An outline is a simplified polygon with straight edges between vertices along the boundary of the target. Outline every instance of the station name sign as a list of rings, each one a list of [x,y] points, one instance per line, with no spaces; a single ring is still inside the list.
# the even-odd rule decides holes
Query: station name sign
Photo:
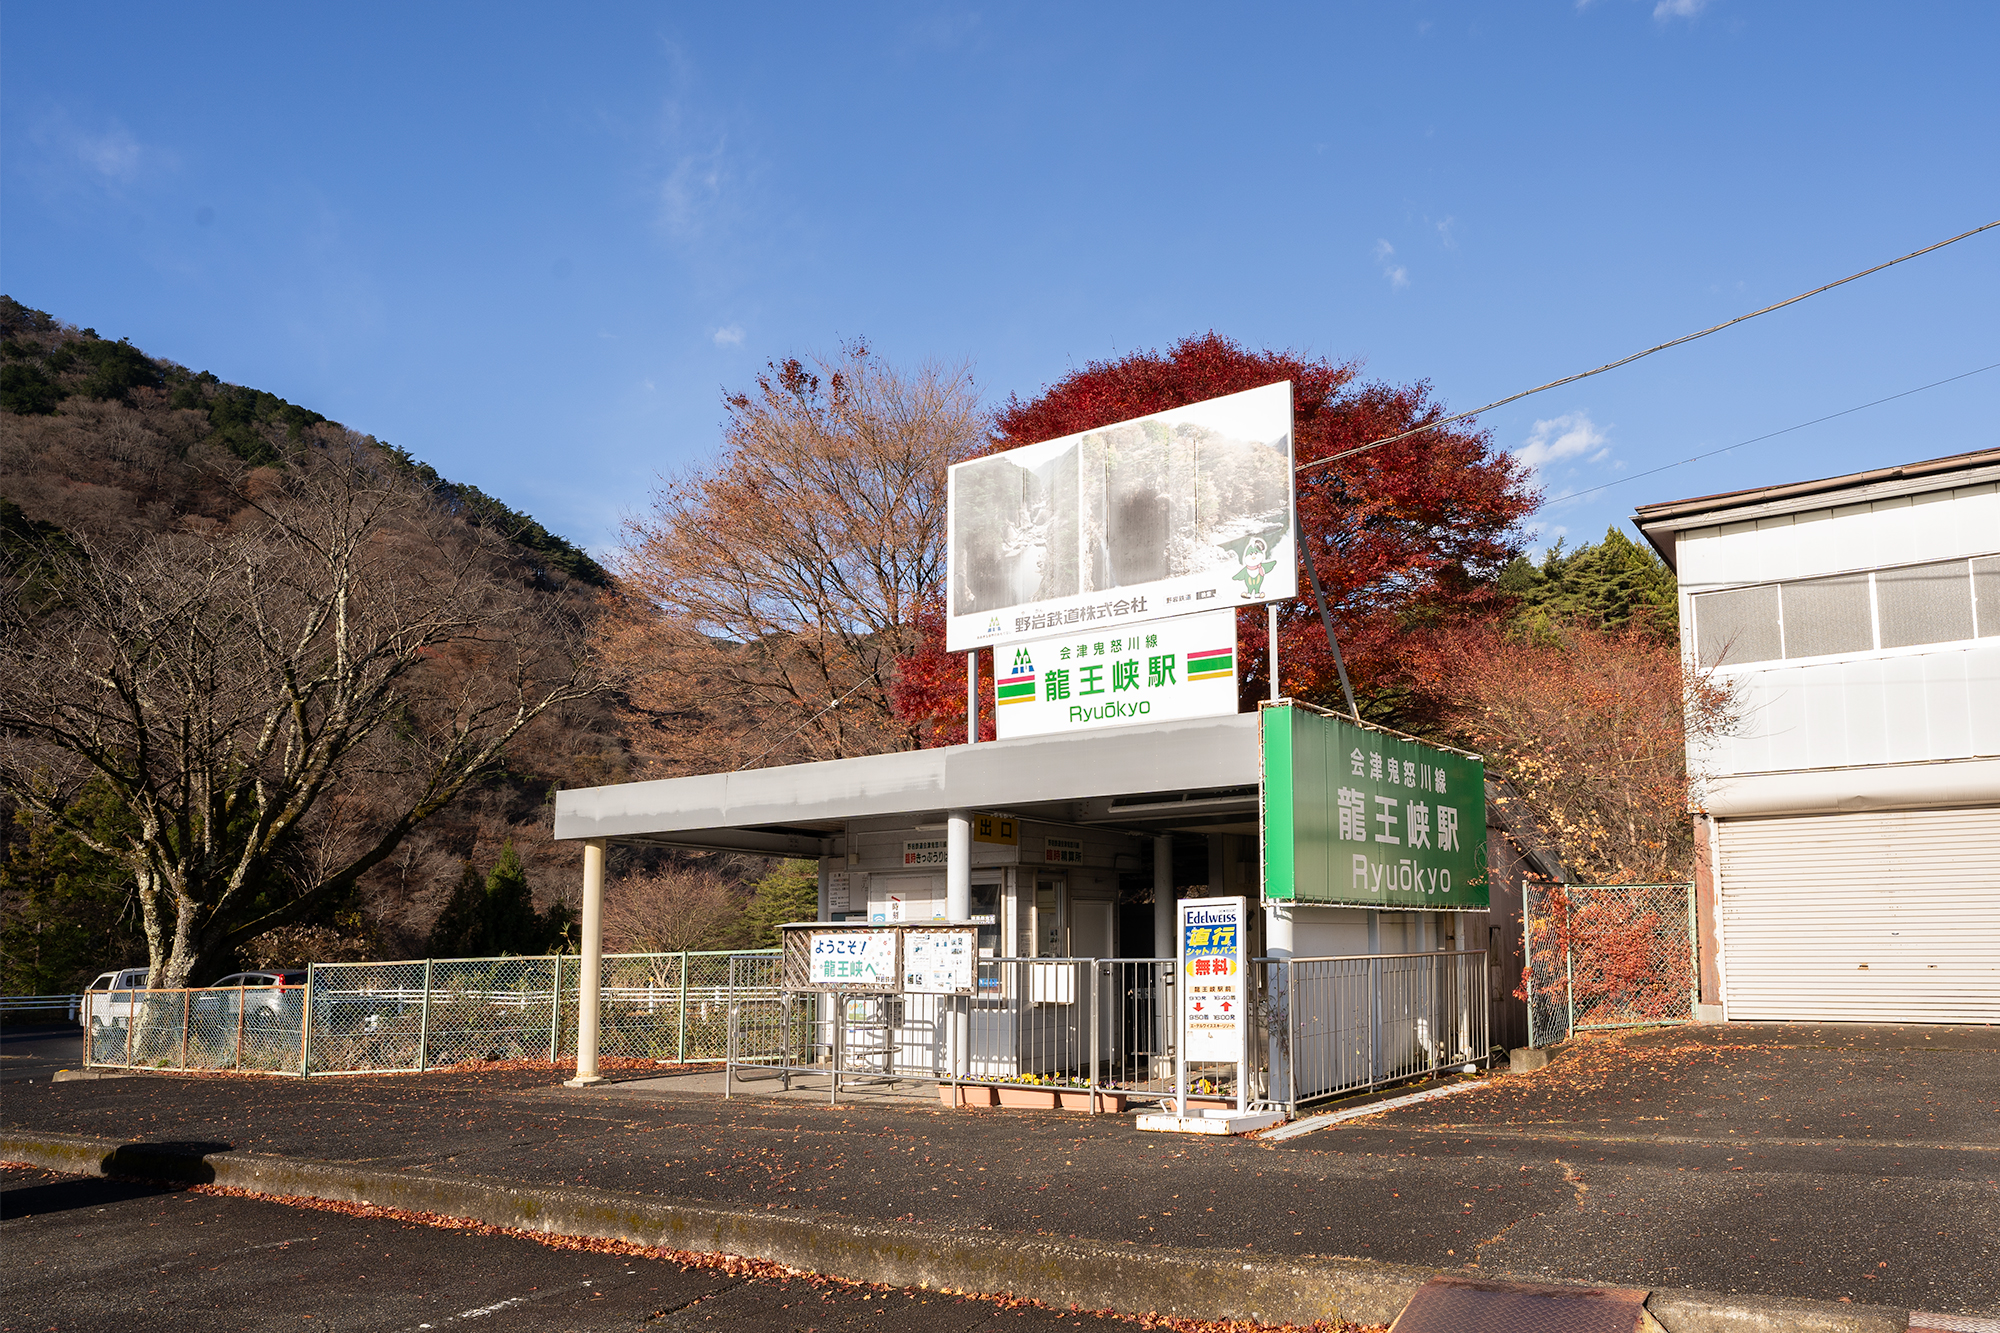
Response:
[[[1265,779],[1262,817],[1266,900],[1420,910],[1482,910],[1488,908],[1484,770],[1478,758],[1400,735],[1357,725],[1336,715],[1290,702],[1260,708]]]
[[[1176,617],[1116,631],[1068,634],[996,650],[996,730],[1000,739],[1098,730],[1103,728],[1237,713],[1234,612],[1233,608]]]

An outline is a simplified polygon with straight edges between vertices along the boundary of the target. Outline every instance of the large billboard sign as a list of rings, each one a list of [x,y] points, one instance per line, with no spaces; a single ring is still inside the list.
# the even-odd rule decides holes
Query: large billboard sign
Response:
[[[1238,708],[1235,662],[1235,612],[1227,609],[1118,628],[1073,631],[1056,638],[1015,644],[997,651],[995,691],[998,738],[1094,731],[1101,728],[1236,713]]]
[[[1262,825],[1266,900],[1410,910],[1487,910],[1484,765],[1477,757],[1355,723],[1309,706],[1288,702],[1260,707],[1260,733],[1264,771]]]
[[[1288,599],[1297,595],[1291,384],[1283,382],[958,464],[950,470],[947,648],[955,652],[1079,631],[1095,634],[1185,613]]]

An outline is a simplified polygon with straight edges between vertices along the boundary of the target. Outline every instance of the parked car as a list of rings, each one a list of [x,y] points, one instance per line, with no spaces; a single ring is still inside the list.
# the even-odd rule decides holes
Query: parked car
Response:
[[[296,1025],[303,1008],[308,971],[298,970],[242,972],[223,978],[195,997],[196,1010],[210,1020],[226,1019],[233,1022],[240,1017],[246,1027],[263,1028]]]
[[[90,1027],[124,1026],[130,1019],[133,1008],[133,992],[144,990],[149,968],[140,967],[104,972],[92,981],[84,994],[73,1003],[70,1014],[71,1020]]]

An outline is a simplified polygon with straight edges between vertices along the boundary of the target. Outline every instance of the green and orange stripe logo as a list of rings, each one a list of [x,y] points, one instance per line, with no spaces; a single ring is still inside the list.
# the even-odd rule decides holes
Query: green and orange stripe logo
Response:
[[[1186,654],[1186,679],[1192,681],[1233,675],[1233,647],[1190,652]]]

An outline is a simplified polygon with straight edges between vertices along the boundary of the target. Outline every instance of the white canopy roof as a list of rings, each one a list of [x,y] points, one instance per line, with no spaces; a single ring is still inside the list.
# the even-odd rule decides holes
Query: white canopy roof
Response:
[[[1241,715],[1110,729],[1086,734],[1036,737],[558,792],[553,836],[558,839],[623,838],[796,856],[824,855],[849,820],[932,815],[955,809],[998,811],[1059,822],[1112,824],[1139,830],[1254,821],[1261,781],[1257,715]]]

